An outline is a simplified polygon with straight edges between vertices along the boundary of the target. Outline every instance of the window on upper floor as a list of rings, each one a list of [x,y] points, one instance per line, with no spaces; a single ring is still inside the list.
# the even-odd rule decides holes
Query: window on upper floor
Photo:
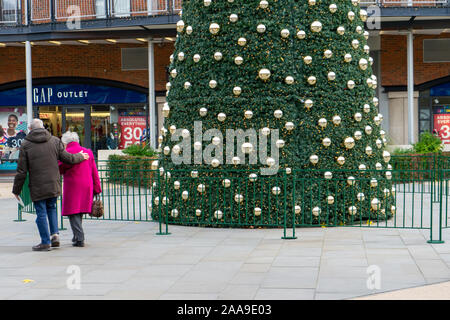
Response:
[[[428,63],[433,62],[450,62],[450,38],[446,38],[442,39],[427,39],[423,40],[423,61]]]

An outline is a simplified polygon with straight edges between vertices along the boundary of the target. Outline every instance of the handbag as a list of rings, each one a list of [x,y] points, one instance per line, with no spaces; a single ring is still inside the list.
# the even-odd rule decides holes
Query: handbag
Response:
[[[103,204],[98,195],[95,195],[93,200],[91,213],[90,214],[91,217],[95,217],[98,218],[102,217],[104,213],[104,209]]]

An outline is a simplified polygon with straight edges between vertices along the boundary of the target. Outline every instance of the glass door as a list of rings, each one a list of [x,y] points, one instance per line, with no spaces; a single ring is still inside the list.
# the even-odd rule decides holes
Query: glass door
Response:
[[[90,106],[64,106],[62,112],[62,132],[63,134],[67,131],[75,132],[79,135],[80,143],[83,147],[91,149],[91,125]]]

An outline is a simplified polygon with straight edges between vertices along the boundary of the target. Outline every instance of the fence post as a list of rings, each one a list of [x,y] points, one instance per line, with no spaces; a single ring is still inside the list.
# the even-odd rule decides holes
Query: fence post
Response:
[[[287,240],[293,240],[298,238],[295,235],[295,211],[293,207],[292,214],[292,236],[287,236],[287,182],[287,173],[285,169],[283,172],[283,185],[284,191],[283,189],[284,199],[283,207],[284,213],[284,236],[281,238]],[[292,180],[292,188],[293,206],[295,206],[295,171],[291,172]]]
[[[163,193],[161,192],[162,188],[160,172],[158,169],[155,173],[157,177],[157,186],[159,201],[158,207],[159,211],[159,231],[156,235],[168,235],[172,234],[168,232],[168,205],[164,206],[166,223],[165,232],[162,232],[162,218],[161,213],[163,209],[162,197]],[[164,186],[166,189],[165,195],[168,196],[167,189],[167,183],[164,183]],[[153,193],[152,195],[152,203],[153,201]]]
[[[443,203],[443,180],[444,180],[442,175],[444,170],[440,169],[437,171],[438,181],[438,188],[435,188],[431,191],[433,192],[432,197],[431,206],[430,229],[430,240],[426,242],[432,244],[440,244],[445,243],[442,239],[442,225]],[[438,190],[439,194],[437,195],[439,200],[439,239],[437,240],[433,240],[433,202],[434,192],[435,194],[436,190]],[[436,178],[436,171],[434,168],[433,173],[432,182],[434,185],[434,181]]]
[[[14,222],[22,222],[26,221],[26,220],[22,218],[22,209],[25,207],[20,208],[22,207],[19,205],[18,206],[18,217],[15,221],[14,219]]]

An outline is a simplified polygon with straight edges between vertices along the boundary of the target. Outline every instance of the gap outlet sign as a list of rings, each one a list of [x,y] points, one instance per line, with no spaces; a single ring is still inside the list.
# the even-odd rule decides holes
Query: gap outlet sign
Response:
[[[116,104],[139,103],[147,103],[147,95],[140,92],[115,87],[105,86],[99,86],[84,84],[57,84],[55,85],[50,85],[34,86],[32,91],[33,105],[38,106],[63,105],[75,105]],[[26,106],[26,87],[13,89],[0,92],[0,106],[9,107],[22,106]]]

